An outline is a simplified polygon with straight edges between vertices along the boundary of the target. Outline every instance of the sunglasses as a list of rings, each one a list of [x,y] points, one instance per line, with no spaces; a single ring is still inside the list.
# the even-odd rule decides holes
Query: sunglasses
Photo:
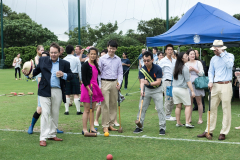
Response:
[[[150,62],[152,60],[143,60],[143,62]]]

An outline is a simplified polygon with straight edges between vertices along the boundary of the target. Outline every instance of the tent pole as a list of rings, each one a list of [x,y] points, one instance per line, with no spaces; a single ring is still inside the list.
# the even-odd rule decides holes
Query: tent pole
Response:
[[[162,48],[162,52],[164,53],[164,45]]]
[[[201,59],[201,46],[200,48],[200,61]]]
[[[148,52],[148,48],[147,46],[147,50]]]

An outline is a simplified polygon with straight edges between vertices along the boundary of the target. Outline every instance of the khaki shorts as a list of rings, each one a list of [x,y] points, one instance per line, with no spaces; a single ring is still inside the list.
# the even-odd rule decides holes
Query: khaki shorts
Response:
[[[191,105],[191,101],[189,92],[187,88],[183,88],[173,87],[173,92],[172,90],[173,96],[173,98],[174,104],[178,104],[183,103],[183,105],[187,106]]]

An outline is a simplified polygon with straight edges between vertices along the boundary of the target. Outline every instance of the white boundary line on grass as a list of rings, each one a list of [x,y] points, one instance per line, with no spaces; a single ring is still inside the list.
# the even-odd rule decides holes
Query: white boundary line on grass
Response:
[[[133,138],[152,139],[167,140],[176,141],[180,141],[197,142],[209,143],[226,144],[236,144],[240,145],[240,142],[227,142],[221,141],[201,140],[186,139],[178,138],[172,138],[156,137],[150,137],[146,135],[140,136],[132,136],[116,135],[110,135],[110,137],[116,137]],[[24,132],[28,132],[25,130],[18,130],[4,129],[0,129],[0,131],[9,131]],[[73,134],[80,135],[83,133],[65,132],[63,133],[66,134]],[[97,134],[103,136],[105,135],[103,134]]]
[[[129,94],[133,94],[141,92],[139,91],[135,91],[137,92],[127,93]]]

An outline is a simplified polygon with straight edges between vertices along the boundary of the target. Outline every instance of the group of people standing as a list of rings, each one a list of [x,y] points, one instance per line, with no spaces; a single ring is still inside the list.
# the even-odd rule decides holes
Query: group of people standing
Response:
[[[186,52],[180,52],[175,59],[172,56],[174,50],[173,45],[169,44],[165,48],[165,57],[160,56],[163,54],[158,52],[159,60],[154,59],[156,52],[156,48],[153,48],[153,53],[150,52],[143,49],[141,57],[139,57],[139,76],[140,80],[141,96],[144,96],[144,101],[141,108],[141,103],[139,103],[139,113],[141,109],[140,123],[142,124],[142,128],[136,127],[133,133],[139,133],[143,131],[143,124],[146,111],[150,103],[151,98],[153,99],[158,113],[160,130],[159,131],[159,135],[165,135],[166,125],[166,120],[177,121],[176,126],[177,127],[195,128],[191,123],[192,121],[192,110],[194,97],[197,103],[199,115],[198,124],[202,124],[203,122],[202,118],[203,108],[202,100],[205,95],[204,89],[196,89],[194,82],[199,76],[205,76],[206,68],[206,64],[198,59],[199,55],[197,50],[190,49]],[[206,123],[210,123],[210,133],[211,137],[216,125],[217,113],[217,108],[222,100],[223,114],[223,122],[222,129],[220,132],[219,140],[223,140],[230,130],[231,122],[231,108],[232,86],[231,84],[232,80],[232,71],[234,60],[233,54],[229,53],[224,49],[228,48],[223,44],[222,40],[215,40],[212,47],[210,49],[214,51],[215,56],[213,56],[210,62],[208,74],[209,78],[209,82],[208,86],[210,91],[211,101],[211,112],[210,117],[211,121]],[[182,104],[185,106],[185,124],[180,123],[180,119]],[[196,137],[205,137],[209,138],[206,129],[204,133]],[[176,117],[172,117],[171,114],[175,104],[176,106],[175,113]],[[172,96],[167,93],[167,88],[172,87]],[[163,91],[165,96],[165,102],[163,106]],[[137,119],[140,117],[138,112]],[[144,90],[144,85],[145,87],[145,93]]]
[[[41,80],[38,84],[38,94],[40,103],[38,104],[38,108],[42,107],[34,113],[32,122],[28,132],[30,135],[35,124],[41,113],[40,146],[47,146],[46,140],[62,141],[62,139],[56,137],[56,133],[63,133],[57,129],[58,124],[59,110],[62,100],[65,104],[65,108],[68,109],[70,101],[70,95],[74,95],[74,101],[77,109],[77,113],[79,116],[80,108],[79,96],[81,90],[81,101],[84,105],[83,122],[83,128],[82,132],[83,136],[87,131],[87,122],[91,116],[90,131],[97,134],[93,124],[94,120],[94,111],[90,117],[90,106],[92,106],[93,112],[97,103],[101,101],[102,122],[103,132],[116,131],[118,130],[113,127],[117,114],[117,101],[119,94],[119,92],[123,78],[123,65],[120,58],[114,54],[119,46],[114,39],[108,42],[107,49],[108,47],[107,53],[98,59],[98,50],[92,46],[88,51],[88,56],[82,66],[80,62],[83,57],[80,52],[79,58],[74,56],[75,49],[70,44],[66,48],[67,55],[63,60],[59,58],[60,54],[60,46],[54,42],[50,46],[49,56],[44,57],[39,54],[40,50],[44,50],[43,46],[39,46],[37,49],[37,55],[35,59],[35,68],[32,73],[33,77],[41,74]],[[24,75],[29,76],[29,74],[24,68],[22,71]],[[92,100],[92,105],[90,105],[90,96]],[[128,62],[124,63],[128,65]]]
[[[69,45],[65,48],[68,55],[63,60],[59,58],[61,50],[60,46],[55,43],[51,44],[49,53],[47,52],[44,58],[44,50],[43,46],[38,46],[35,61],[35,68],[32,74],[42,78],[38,80],[38,91],[39,101],[37,111],[34,113],[32,122],[28,132],[31,134],[34,125],[41,114],[41,123],[40,146],[47,146],[46,140],[62,141],[62,139],[56,137],[56,133],[63,133],[57,129],[58,125],[59,110],[62,100],[65,104],[65,115],[69,114],[70,95],[74,95],[74,100],[77,110],[77,115],[81,115],[79,96],[84,105],[84,110],[82,119],[83,125],[82,135],[90,131],[97,134],[94,125],[94,112],[90,113],[90,107],[94,111],[97,103],[101,102],[102,124],[103,132],[118,131],[114,127],[117,114],[117,102],[120,90],[123,80],[123,74],[126,78],[129,72],[130,62],[127,58],[127,53],[123,53],[123,57],[121,60],[115,53],[119,45],[114,40],[110,40],[107,45],[107,53],[98,58],[98,50],[92,46],[88,51],[88,57],[83,56],[83,49],[76,45],[75,51],[73,46]],[[137,117],[142,125],[141,129],[137,126],[133,133],[139,133],[143,131],[143,125],[146,112],[152,98],[158,113],[159,121],[159,135],[165,135],[166,127],[166,120],[173,121],[177,121],[176,127],[182,127],[193,128],[191,113],[192,115],[193,98],[195,98],[198,106],[199,114],[198,124],[203,124],[202,115],[203,111],[202,98],[205,94],[204,90],[195,89],[194,81],[197,77],[205,75],[203,64],[198,59],[198,52],[191,49],[186,52],[182,52],[177,55],[176,59],[172,57],[174,49],[172,44],[168,44],[165,48],[165,53],[157,52],[157,48],[153,48],[153,53],[144,49],[139,60],[140,67],[139,74],[141,95],[144,99],[143,104],[139,103],[139,111]],[[216,55],[211,59],[208,73],[209,77],[209,82],[208,86],[211,91],[211,100],[212,111],[210,117],[210,131],[211,135],[216,126],[217,108],[221,100],[223,104],[223,127],[220,133],[219,140],[224,140],[230,129],[231,123],[231,98],[232,92],[231,88],[232,72],[234,57],[233,55],[225,51],[226,48],[221,40],[215,40],[211,49]],[[180,118],[182,103],[185,107],[185,124],[180,123]],[[167,89],[172,85],[172,97],[167,93]],[[87,123],[90,117],[92,117],[89,131],[87,127]],[[176,106],[175,113],[176,117],[171,116],[175,104]],[[23,74],[27,76],[30,75],[26,70],[22,70]],[[198,136],[199,137],[206,137],[206,131]],[[124,88],[127,88],[127,81],[125,78],[125,84]],[[165,96],[165,102],[163,105],[163,92]],[[78,48],[79,52],[75,52]]]

